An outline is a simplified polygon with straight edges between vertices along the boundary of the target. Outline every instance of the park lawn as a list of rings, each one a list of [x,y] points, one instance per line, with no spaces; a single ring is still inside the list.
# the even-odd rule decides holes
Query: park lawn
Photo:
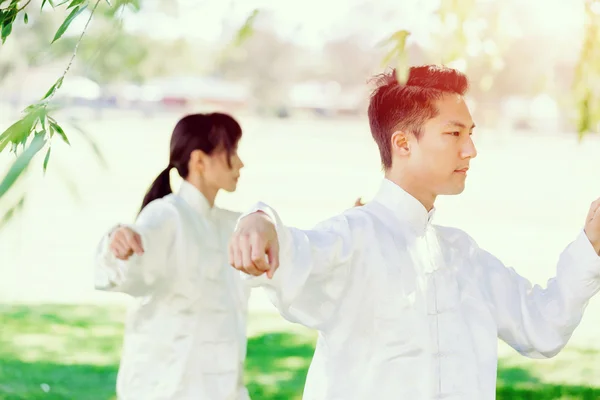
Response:
[[[16,305],[0,305],[0,400],[36,400],[40,399],[59,400],[113,400],[123,328],[124,308],[115,306],[93,306],[51,305],[34,306]],[[314,350],[315,334],[307,329],[287,323],[274,313],[251,314],[249,330],[248,358],[246,368],[246,379],[253,400],[300,400],[307,370]],[[600,399],[600,389],[591,386],[600,386],[600,363],[598,351],[567,348],[557,359],[532,361],[516,355],[500,358],[497,399],[545,399]]]

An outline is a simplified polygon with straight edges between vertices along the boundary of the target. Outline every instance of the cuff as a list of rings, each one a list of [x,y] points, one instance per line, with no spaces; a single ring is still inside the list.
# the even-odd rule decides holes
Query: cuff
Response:
[[[567,252],[570,258],[578,264],[581,265],[594,276],[600,278],[600,255],[598,255],[584,231],[582,230],[574,241],[567,247]]]
[[[275,226],[278,237],[280,249],[280,253],[288,247],[290,239],[289,233],[287,229],[284,225],[276,211],[268,205],[262,202],[258,202],[252,207],[247,211],[245,212],[239,217],[235,227],[236,230],[240,221],[244,218],[251,214],[258,212],[262,212],[266,214],[271,220]]]
[[[584,262],[587,261],[598,264],[600,267],[600,256],[595,250],[584,230],[582,230],[579,234],[575,240],[571,245],[570,252],[583,260]]]
[[[95,288],[101,290],[109,290],[122,284],[125,280],[127,267],[127,263],[117,258],[110,249],[110,241],[115,231],[121,227],[128,227],[135,231],[132,225],[126,224],[118,224],[109,230],[101,240],[98,247],[95,275]],[[137,257],[134,253],[130,258]]]
[[[259,203],[254,204],[250,209],[245,212],[241,214],[236,223],[235,228],[236,230],[240,221],[251,214],[258,212],[262,212],[266,214],[271,219],[273,223],[277,225],[277,219],[278,219],[276,214],[272,208],[266,204],[261,202],[257,202]]]

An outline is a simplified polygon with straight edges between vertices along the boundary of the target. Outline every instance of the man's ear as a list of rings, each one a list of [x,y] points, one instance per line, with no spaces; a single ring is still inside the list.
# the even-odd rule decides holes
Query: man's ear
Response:
[[[404,131],[395,131],[391,137],[391,145],[392,153],[395,153],[401,156],[406,156],[410,154],[410,144],[408,138],[408,134]]]

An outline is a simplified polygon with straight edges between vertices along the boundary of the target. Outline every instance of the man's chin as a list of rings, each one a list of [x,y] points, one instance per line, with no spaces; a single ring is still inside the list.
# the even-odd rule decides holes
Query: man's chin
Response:
[[[456,188],[456,189],[453,194],[456,195],[463,193],[465,189],[465,185],[460,186],[462,187]]]
[[[437,194],[439,195],[458,195],[462,193],[465,189],[465,185],[463,183],[463,185],[452,187],[447,189],[440,193]]]

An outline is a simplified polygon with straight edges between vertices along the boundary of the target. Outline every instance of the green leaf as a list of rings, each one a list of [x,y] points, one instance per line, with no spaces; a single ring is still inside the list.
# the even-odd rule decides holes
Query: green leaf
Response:
[[[11,34],[12,30],[12,21],[4,21],[5,25],[2,26],[2,29],[0,34],[1,36],[1,41],[3,45],[10,34]]]
[[[406,57],[406,53],[405,49],[406,43],[407,38],[410,36],[410,32],[405,30],[400,30],[395,32],[388,38],[379,43],[378,46],[392,45],[392,47],[386,55],[382,61],[382,66],[387,66],[393,61],[399,62],[402,58]]]
[[[46,142],[46,140],[43,135],[35,135],[34,138],[27,149],[16,159],[5,176],[0,183],[0,198],[6,194],[10,188],[29,165],[33,157],[42,149]]]
[[[22,119],[15,122],[0,135],[0,152],[2,152],[9,143],[20,143],[25,138],[29,137],[33,130],[36,122],[44,113],[46,109],[33,107],[30,106],[27,113]]]
[[[28,136],[23,136],[22,140],[20,142],[21,146],[22,144],[23,150],[25,150],[28,138]]]
[[[55,82],[45,95],[41,100],[45,100],[46,99],[52,95],[60,88],[62,84],[64,79],[64,75],[63,75]]]
[[[124,1],[120,1],[122,2],[124,6],[128,6],[130,10],[136,11],[136,12],[141,10],[141,4],[140,0],[126,0]]]
[[[2,152],[7,145],[16,141],[20,141],[23,136],[27,137],[31,130],[26,128],[25,123],[23,118],[13,124],[3,132],[0,136],[0,152]]]
[[[27,24],[28,24],[29,19],[28,18],[28,14],[26,13],[24,13],[24,23]]]
[[[12,1],[7,8],[3,9],[0,15],[1,16],[0,23],[0,34],[1,42],[5,44],[5,41],[12,32],[12,26],[16,18],[18,12],[17,5],[18,4],[16,1]]]
[[[17,203],[6,212],[0,221],[0,230],[9,222],[20,209],[22,209],[25,203],[26,195],[23,195]]]
[[[112,5],[110,1],[111,0],[106,0],[106,4],[107,3],[109,7],[112,7]]]
[[[72,8],[81,4],[87,0],[72,0],[68,7],[66,8],[68,9]]]
[[[43,164],[43,171],[45,175],[47,168],[47,167],[49,160],[51,152],[51,147],[48,147],[48,149],[45,156]]]
[[[406,30],[400,30],[395,32],[386,39],[383,40],[378,43],[377,46],[378,47],[384,46],[389,44],[393,44],[395,48],[399,45],[403,48],[405,44],[406,40],[411,33]]]
[[[30,105],[23,110],[23,112],[28,114],[29,113],[33,112],[33,111],[41,109],[44,105],[39,103],[35,103]]]
[[[410,69],[408,64],[406,61],[406,56],[405,58],[404,56],[399,58],[396,67],[395,65],[396,76],[396,80],[402,85],[403,85],[407,82],[409,75]]]
[[[42,10],[44,6],[46,3],[47,1],[51,6],[53,8],[55,8],[55,4],[54,4],[53,0],[42,0],[42,2],[40,10]]]
[[[74,19],[82,12],[87,8],[87,5],[85,5],[81,7],[79,6],[75,7],[72,11],[63,22],[57,31],[51,43],[53,43],[59,39],[66,31]]]
[[[253,28],[255,20],[259,13],[259,9],[254,9],[250,15],[249,15],[244,23],[237,32],[233,42],[234,46],[239,46],[251,36],[254,32],[254,28]]]
[[[55,130],[61,137],[66,144],[70,145],[70,143],[64,131],[60,125],[57,124],[55,120],[51,119],[50,122],[50,126],[51,130]]]
[[[48,3],[53,8],[57,7],[54,5],[54,1],[52,0],[42,0],[42,6],[40,7],[40,11],[44,8],[44,4],[45,5],[47,1]]]

